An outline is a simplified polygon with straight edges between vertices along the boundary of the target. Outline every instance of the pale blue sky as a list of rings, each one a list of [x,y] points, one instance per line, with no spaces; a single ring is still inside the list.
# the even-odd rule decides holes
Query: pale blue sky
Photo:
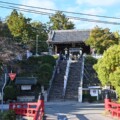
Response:
[[[1,1],[0,2],[0,6],[4,6],[4,8],[8,4],[3,4],[2,1],[5,2],[7,2],[21,4],[32,6],[36,6],[38,7],[54,9],[59,10],[65,11],[78,12],[88,14],[99,15],[103,16],[120,17],[120,0],[3,0]],[[76,29],[91,29],[97,25],[100,27],[104,28],[107,27],[111,29],[113,31],[119,31],[120,29],[120,25],[114,25],[108,24],[96,23],[84,21],[76,20],[71,19],[75,25]],[[40,21],[44,23],[48,21],[48,16],[44,15],[28,13],[20,11],[23,13],[25,17],[29,17],[32,18],[33,21]],[[116,22],[120,23],[120,19],[111,19],[105,18],[93,17],[81,15],[72,15],[75,17],[79,17],[92,19],[105,21]],[[5,18],[10,14],[12,10],[3,8],[0,7],[0,16],[1,18]],[[66,14],[65,12],[66,15],[71,16],[70,14]],[[10,4],[9,7],[11,6]]]

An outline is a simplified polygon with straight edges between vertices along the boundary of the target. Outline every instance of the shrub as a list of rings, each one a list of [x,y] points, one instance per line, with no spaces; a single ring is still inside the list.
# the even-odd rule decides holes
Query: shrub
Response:
[[[56,61],[54,57],[49,55],[46,55],[42,56],[33,56],[26,60],[23,60],[18,63],[20,71],[19,74],[16,75],[20,77],[23,76],[30,76],[28,77],[32,76],[37,77],[38,81],[38,85],[43,85],[48,86],[49,80],[50,80],[52,76],[52,72],[54,68],[54,66],[56,63]]]
[[[40,72],[37,74],[38,78],[38,83],[42,85],[48,86],[49,80],[51,79],[52,75],[53,67],[49,64],[46,63],[46,64],[41,65],[38,71]]]
[[[89,101],[89,102],[93,102],[97,100],[97,97],[95,96],[90,96]]]
[[[83,101],[93,102],[97,100],[97,97],[95,96],[91,96],[89,92],[85,93],[83,93]]]
[[[89,101],[89,99],[91,96],[89,92],[89,91],[85,92],[83,94],[83,101]]]
[[[8,99],[12,100],[16,99],[16,89],[12,86],[9,85],[5,87],[4,92],[4,100],[8,100]]]
[[[14,111],[13,110],[9,110],[7,111],[6,111],[0,114],[0,119],[3,120],[16,120],[16,115]]]
[[[85,63],[93,65],[97,63],[97,59],[89,55],[85,57]]]
[[[48,63],[53,66],[54,66],[56,62],[54,57],[50,55],[44,55],[46,56],[41,56],[41,60],[44,65],[44,63]]]

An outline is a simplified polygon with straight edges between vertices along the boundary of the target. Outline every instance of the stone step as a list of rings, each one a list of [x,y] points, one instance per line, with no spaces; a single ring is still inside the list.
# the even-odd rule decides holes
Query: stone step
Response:
[[[77,100],[78,98],[78,89],[80,81],[81,66],[81,65],[80,61],[79,63],[72,63],[70,67],[69,76],[67,86],[66,92],[65,99]]]
[[[66,61],[60,61],[59,65],[60,69],[60,73],[57,74],[56,72],[55,78],[53,82],[53,83],[50,93],[50,100],[51,100],[55,99],[53,100],[58,99],[62,99],[63,88],[64,84],[64,77],[67,63]]]
[[[62,91],[59,92],[59,91],[54,92],[53,90],[51,93],[51,96],[57,95],[61,95],[62,93]]]

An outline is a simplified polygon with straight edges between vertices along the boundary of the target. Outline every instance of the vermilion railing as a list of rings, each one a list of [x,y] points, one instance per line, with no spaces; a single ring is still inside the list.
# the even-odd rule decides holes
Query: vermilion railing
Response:
[[[120,118],[120,104],[113,102],[112,103],[110,99],[105,99],[105,110],[111,112],[109,113],[113,116],[111,117],[115,117],[115,116],[119,118]]]
[[[44,115],[44,100],[39,100],[38,103],[39,104],[36,109],[37,112],[36,112],[34,117],[33,120],[42,120]]]
[[[38,100],[38,102],[28,103],[11,103],[9,104],[9,108],[10,110],[14,110],[17,115],[27,116],[28,117],[33,117],[33,120],[42,120],[42,119],[44,115],[44,100]]]

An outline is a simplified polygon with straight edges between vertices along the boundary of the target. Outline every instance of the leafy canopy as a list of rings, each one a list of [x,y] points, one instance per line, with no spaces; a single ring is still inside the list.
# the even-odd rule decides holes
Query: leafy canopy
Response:
[[[30,23],[31,19],[29,18],[25,18],[22,13],[19,13],[15,10],[14,9],[9,17],[8,15],[7,22],[8,28],[9,28],[12,35],[20,41],[18,42],[24,43],[22,44],[27,44],[27,47],[31,49],[34,52],[36,48],[36,39],[38,39],[38,51],[39,55],[41,53],[39,52],[48,51],[47,47],[48,47],[46,43],[47,37],[47,28],[46,24],[42,24],[41,22],[37,22],[37,21]]]
[[[25,18],[21,12],[20,14],[14,9],[11,14],[12,15],[8,16],[7,21],[8,28],[10,29],[11,33],[14,37],[22,38],[22,42],[26,43],[28,39],[28,37],[26,36],[30,36],[31,31],[29,30],[31,30],[30,23],[29,25],[31,19],[28,18],[28,19]]]
[[[120,45],[115,45],[113,46],[112,46],[104,52],[104,53],[102,58],[98,60],[97,64],[94,65],[94,69],[95,69],[102,84],[103,85],[110,85],[114,86],[114,87],[116,90],[120,98]]]
[[[49,17],[50,19],[50,20],[49,24],[52,30],[61,30],[74,29],[74,25],[70,20],[69,22],[69,18],[66,17],[62,12],[58,11],[59,12],[55,12],[57,13]]]
[[[98,54],[101,54],[111,46],[115,44],[118,44],[119,40],[118,36],[111,32],[110,31],[108,28],[104,28],[103,30],[103,28],[99,28],[97,25],[93,30],[92,28],[92,32],[91,30],[90,36],[86,42],[86,44],[91,46],[91,47],[95,49]]]

